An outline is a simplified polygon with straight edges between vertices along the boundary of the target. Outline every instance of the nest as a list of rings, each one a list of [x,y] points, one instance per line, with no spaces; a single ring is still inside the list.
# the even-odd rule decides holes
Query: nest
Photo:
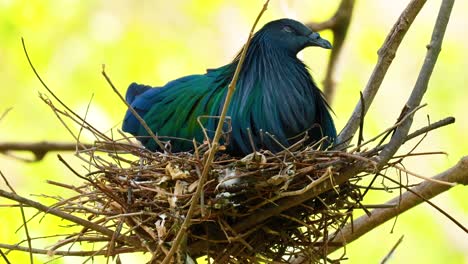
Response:
[[[338,151],[321,151],[309,147],[296,151],[290,149],[274,154],[268,151],[256,152],[239,159],[221,154],[216,158],[203,189],[203,193],[192,219],[192,223],[186,234],[185,250],[192,259],[208,254],[217,263],[245,262],[257,260],[284,261],[299,254],[313,260],[326,259],[326,241],[331,240],[328,236],[346,223],[350,218],[353,208],[358,208],[362,199],[361,189],[354,184],[360,177],[355,178],[299,205],[286,210],[245,230],[238,225],[245,220],[262,214],[262,209],[274,205],[280,198],[299,196],[323,181],[333,181],[331,176],[340,173],[338,168],[362,161],[361,157]],[[206,145],[201,145],[195,154],[188,153],[170,154],[149,152],[137,146],[112,142],[100,142],[94,147],[79,151],[79,156],[88,156],[87,163],[96,169],[86,174],[87,183],[73,190],[78,190],[79,194],[60,203],[57,209],[72,214],[85,214],[90,219],[100,219],[99,225],[112,228],[117,234],[138,237],[142,244],[142,250],[147,252],[146,244],[152,251],[154,260],[162,260],[170,247],[168,243],[172,241],[179,230],[197,187],[204,161]],[[112,161],[104,161],[96,151],[107,151]],[[95,231],[87,230],[75,236],[80,237],[96,236]],[[109,151],[111,145],[120,151]],[[118,243],[115,248],[127,246]]]

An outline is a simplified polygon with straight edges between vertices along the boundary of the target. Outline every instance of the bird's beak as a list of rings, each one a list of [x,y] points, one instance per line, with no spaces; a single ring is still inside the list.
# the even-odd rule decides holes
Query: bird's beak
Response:
[[[327,49],[331,49],[332,47],[331,43],[328,40],[321,38],[319,34],[315,32],[312,33],[308,35],[309,40],[308,42],[309,46],[316,46],[321,47]]]

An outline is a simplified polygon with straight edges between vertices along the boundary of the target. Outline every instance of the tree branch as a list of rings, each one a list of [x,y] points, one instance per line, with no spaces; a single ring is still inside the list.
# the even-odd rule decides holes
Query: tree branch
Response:
[[[44,213],[51,214],[74,223],[83,227],[85,227],[100,233],[106,236],[111,237],[114,235],[114,231],[102,226],[70,214],[64,212],[54,208],[52,208],[37,202],[20,196],[14,193],[8,192],[0,189],[0,197],[4,197],[4,198],[18,202],[18,203],[30,206]],[[133,237],[126,236],[120,235],[122,236],[117,237],[117,240],[127,243],[136,247],[141,247],[141,243],[137,238]]]
[[[88,150],[92,148],[97,148],[101,151],[106,151],[113,152],[120,150],[126,150],[126,145],[121,144],[114,142],[105,144],[105,142],[89,143],[63,142],[47,141],[40,141],[36,142],[0,142],[0,153],[19,159],[26,162],[37,162],[43,160],[46,155],[50,152],[72,151],[74,152],[82,150]],[[11,154],[11,152],[30,152],[34,155],[34,159],[28,159],[21,157],[16,156]]]
[[[39,142],[6,142],[0,143],[0,153],[7,154],[12,151],[23,151],[30,152],[34,155],[34,159],[30,160],[22,159],[24,161],[31,162],[35,162],[43,160],[43,159],[48,152],[61,151],[75,151],[82,148],[83,146],[86,148],[91,148],[93,144],[84,144],[81,147],[79,144],[70,142],[52,142],[43,141]]]
[[[408,5],[392,28],[384,43],[378,52],[378,60],[363,92],[364,102],[365,100],[364,109],[362,109],[361,101],[358,102],[350,118],[336,140],[336,144],[343,144],[347,145],[351,141],[359,126],[360,121],[363,117],[361,113],[366,114],[376,94],[377,93],[384,78],[406,33],[417,15],[427,0],[412,0]]]
[[[333,36],[333,48],[330,54],[329,60],[328,62],[326,76],[324,82],[324,93],[325,97],[329,104],[331,104],[334,97],[335,89],[335,82],[333,77],[337,64],[338,59],[342,49],[348,30],[352,16],[353,10],[355,4],[355,0],[342,0],[337,10],[333,16],[329,19],[321,23],[317,23],[311,22],[307,24],[312,30],[316,31],[320,31],[328,29],[332,30]]]
[[[435,24],[430,43],[427,47],[428,50],[425,59],[414,88],[402,112],[401,116],[405,115],[414,109],[419,106],[425,93],[439,54],[441,50],[442,43],[446,29],[454,3],[454,0],[444,0],[441,5],[437,19]],[[413,119],[413,114],[411,114],[400,126],[396,128],[395,132],[389,143],[382,151],[379,156],[379,165],[382,166],[392,157],[403,143],[411,127]]]
[[[436,183],[432,181],[426,181],[412,188],[400,196],[396,197],[385,203],[386,205],[397,204],[399,206],[392,208],[388,208],[376,209],[371,212],[370,216],[364,215],[350,223],[340,230],[335,239],[330,241],[336,243],[344,245],[352,242],[378,226],[404,212],[422,203],[424,200],[417,196],[417,194],[427,200],[428,200],[452,188],[452,186],[445,185]],[[453,167],[433,177],[432,179],[448,182],[468,185],[468,156],[465,156]],[[342,247],[337,247],[329,246],[329,253],[330,253]],[[329,237],[334,237],[333,235]]]
[[[105,255],[108,253],[106,249],[95,251],[68,251],[70,250],[62,251],[52,251],[53,255],[68,256],[92,256]],[[12,245],[0,243],[0,248],[11,250],[25,251],[26,252],[31,251],[35,254],[41,254],[48,255],[52,252],[50,250],[38,249],[34,248],[30,249],[30,248],[17,245]],[[131,253],[144,250],[141,248],[127,248],[126,247],[122,248],[114,249],[112,256],[125,253]]]
[[[121,100],[127,107],[127,108],[134,116],[139,122],[145,130],[151,137],[160,148],[163,151],[170,153],[170,152],[159,139],[157,135],[155,135],[151,129],[147,124],[146,122],[136,111],[126,100],[120,93],[111,80],[108,76],[105,70],[105,66],[103,63],[102,67],[102,71],[101,73],[108,83],[112,89],[118,96]]]

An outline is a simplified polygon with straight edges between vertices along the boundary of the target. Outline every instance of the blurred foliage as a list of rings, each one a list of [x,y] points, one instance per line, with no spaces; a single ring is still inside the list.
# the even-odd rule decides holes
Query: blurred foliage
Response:
[[[66,0],[52,1],[0,0],[0,78],[1,82],[0,113],[9,107],[14,108],[1,122],[0,139],[4,141],[73,140],[37,94],[45,92],[29,68],[22,50],[20,38],[24,37],[34,63],[49,86],[72,108],[83,114],[90,99],[94,95],[88,120],[103,132],[120,126],[125,107],[110,89],[100,74],[101,64],[105,64],[109,75],[122,93],[131,81],[157,85],[187,74],[204,72],[206,68],[218,67],[230,61],[245,42],[250,26],[264,1],[173,0],[169,1],[144,0],[138,1],[109,0],[89,1]],[[420,147],[421,151],[447,151],[448,156],[415,157],[406,163],[407,168],[420,174],[430,176],[456,163],[462,155],[468,155],[468,143],[465,139],[468,128],[468,116],[466,110],[468,70],[468,26],[465,13],[468,7],[467,1],[457,1],[439,60],[424,102],[430,105],[417,113],[414,129],[427,123],[426,114],[434,121],[451,115],[457,119],[456,124],[429,134]],[[395,253],[392,263],[468,263],[468,238],[454,225],[428,205],[423,205],[399,217],[393,232],[391,221],[347,247],[349,263],[375,263],[382,259],[402,234],[406,237]],[[343,126],[357,101],[359,92],[364,87],[377,58],[376,52],[396,19],[408,1],[399,0],[395,1],[357,1],[354,17],[336,76],[339,88],[333,105],[338,129]],[[429,1],[405,39],[366,120],[365,136],[369,138],[394,123],[411,90],[422,62],[440,1]],[[49,154],[42,163],[26,164],[7,157],[0,157],[0,168],[20,194],[42,194],[66,196],[64,192],[45,183],[46,179],[78,183],[77,179],[60,164],[54,155]],[[272,2],[261,23],[287,16],[306,22],[326,20],[334,11],[339,1],[282,0]],[[466,225],[468,210],[466,188],[457,187],[437,198],[433,201]],[[19,210],[1,207],[0,243],[14,243],[24,238],[23,230],[13,233],[20,223]],[[323,80],[328,52],[320,49],[307,49],[301,55],[317,81]],[[48,215],[39,223],[39,216],[31,222],[32,236],[66,232],[63,222]],[[367,203],[380,203],[399,193],[395,192],[387,194],[379,193],[369,196]],[[12,253],[9,258],[16,263],[28,263],[28,254]],[[44,248],[55,242],[57,238],[50,238],[42,242],[33,242],[34,247]],[[76,258],[60,258],[49,263],[75,263],[81,260]],[[74,167],[81,164],[69,155],[65,155]],[[52,258],[40,255],[36,260],[42,263]],[[137,261],[138,256],[126,256],[123,261]],[[52,203],[51,199],[33,197],[41,202]],[[12,204],[2,199],[0,204]],[[30,217],[34,210],[27,210]],[[322,36],[330,37],[329,31]],[[93,140],[85,135],[84,140]]]

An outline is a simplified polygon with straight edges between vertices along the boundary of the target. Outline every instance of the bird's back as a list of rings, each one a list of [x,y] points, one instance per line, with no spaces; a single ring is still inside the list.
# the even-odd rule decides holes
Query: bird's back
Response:
[[[128,102],[145,121],[152,130],[156,134],[163,140],[170,140],[172,150],[176,152],[183,151],[187,151],[193,148],[193,144],[192,139],[195,138],[199,142],[203,141],[203,134],[201,126],[197,121],[198,116],[218,116],[218,107],[224,99],[225,89],[228,79],[230,68],[227,66],[213,70],[209,70],[206,74],[200,75],[191,75],[174,80],[161,87],[150,88],[149,86],[133,83],[129,86],[126,97]],[[156,150],[158,145],[149,137],[147,132],[133,114],[127,110],[122,126],[123,130],[132,134],[138,138],[142,144],[151,150]],[[207,123],[206,120],[202,120],[203,125]]]

